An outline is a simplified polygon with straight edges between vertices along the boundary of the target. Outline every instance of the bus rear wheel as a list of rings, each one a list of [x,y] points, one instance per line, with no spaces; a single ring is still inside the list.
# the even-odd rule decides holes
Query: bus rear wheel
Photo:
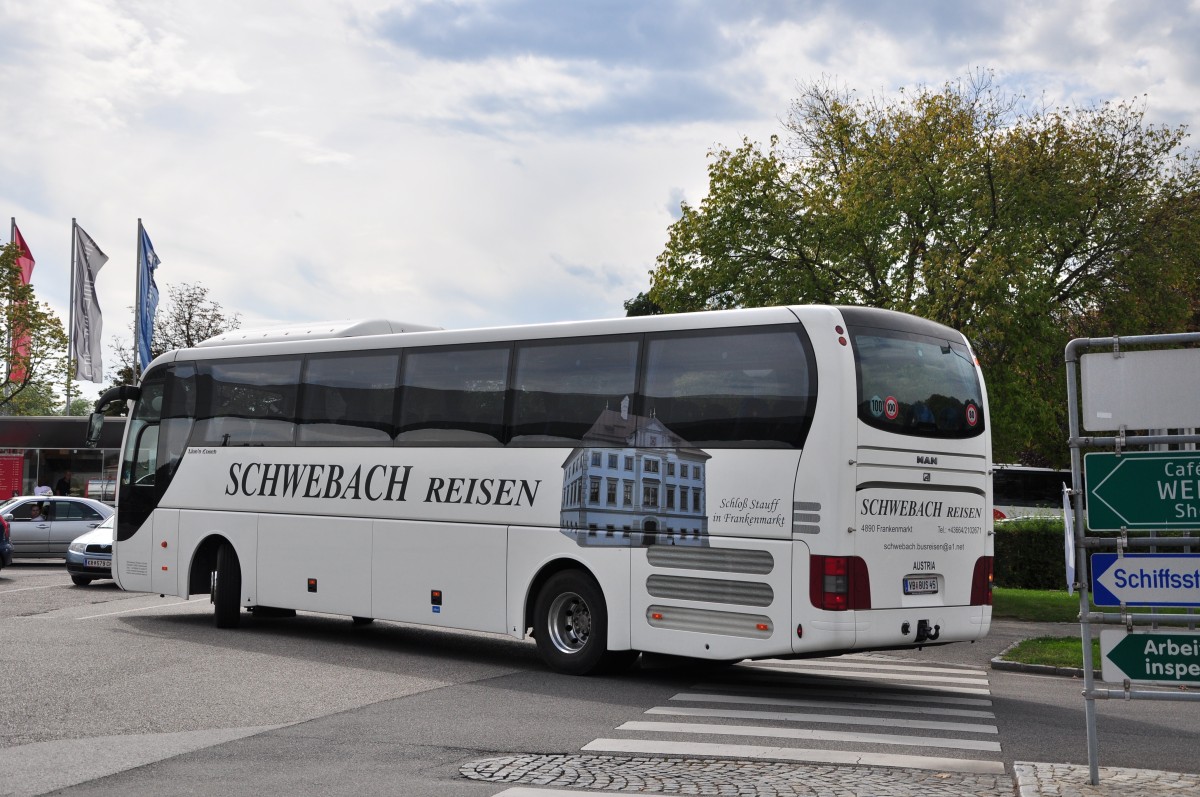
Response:
[[[541,656],[548,666],[561,673],[575,675],[588,675],[627,665],[638,655],[635,651],[608,651],[606,647],[608,633],[606,604],[600,587],[590,575],[578,570],[565,570],[551,576],[539,592],[534,607],[534,637]]]
[[[214,620],[216,628],[237,628],[240,623],[240,609],[241,575],[237,554],[230,543],[226,542],[221,544],[217,551],[215,569],[212,573],[211,592],[211,601],[214,606]]]

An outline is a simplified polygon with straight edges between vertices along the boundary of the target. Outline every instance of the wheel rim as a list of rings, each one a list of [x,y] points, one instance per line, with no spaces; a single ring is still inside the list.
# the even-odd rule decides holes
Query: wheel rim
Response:
[[[551,641],[556,649],[564,653],[572,654],[581,651],[587,644],[592,632],[592,617],[590,607],[577,593],[567,592],[557,596],[549,607],[548,618],[548,625]]]

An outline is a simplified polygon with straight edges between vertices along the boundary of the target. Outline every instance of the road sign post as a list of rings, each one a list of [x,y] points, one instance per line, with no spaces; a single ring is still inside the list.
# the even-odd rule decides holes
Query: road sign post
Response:
[[[1096,699],[1200,701],[1200,692],[1179,687],[1200,683],[1200,638],[1194,630],[1135,632],[1134,622],[1195,628],[1196,615],[1151,611],[1130,615],[1125,606],[1200,606],[1200,560],[1156,553],[1132,554],[1131,549],[1195,549],[1200,537],[1186,530],[1200,529],[1200,436],[1200,403],[1195,401],[1200,382],[1200,332],[1073,339],[1065,351],[1070,456],[1073,484],[1087,487],[1071,491],[1076,571],[1081,577],[1089,566],[1088,551],[1116,548],[1117,554],[1093,554],[1093,575],[1079,584],[1086,725],[1090,784],[1100,783]],[[1119,681],[1121,689],[1096,688],[1092,645],[1096,623],[1120,623],[1121,631],[1101,631],[1101,673],[1105,681]],[[1090,600],[1094,592],[1096,606],[1122,606],[1121,613],[1095,611]],[[1112,435],[1082,436],[1080,427]],[[1091,535],[1089,531],[1120,531],[1120,535]],[[1162,531],[1184,532],[1162,537]]]
[[[1089,453],[1084,458],[1084,468],[1088,494],[1087,526],[1092,530],[1122,530],[1200,529],[1200,452],[1163,452]]]
[[[1181,631],[1148,631],[1128,632],[1124,630],[1102,630],[1100,636],[1103,680],[1119,682],[1126,680],[1150,684],[1178,686],[1200,684],[1200,633]]]

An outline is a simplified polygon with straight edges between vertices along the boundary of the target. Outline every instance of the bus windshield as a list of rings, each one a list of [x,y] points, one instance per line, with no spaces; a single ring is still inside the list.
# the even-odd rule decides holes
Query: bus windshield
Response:
[[[981,387],[970,351],[962,342],[906,331],[875,328],[851,328],[858,381],[858,417],[866,424],[886,431],[923,437],[954,438],[972,437],[983,432],[985,423]]]

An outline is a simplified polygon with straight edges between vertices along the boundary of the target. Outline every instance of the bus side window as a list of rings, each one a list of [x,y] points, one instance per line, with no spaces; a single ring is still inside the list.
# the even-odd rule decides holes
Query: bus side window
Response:
[[[754,328],[734,331],[716,330],[706,333],[648,335],[643,386],[645,410],[678,436],[692,445],[710,447],[802,447],[808,432],[815,402],[816,379],[809,344],[794,328]]]
[[[356,354],[313,355],[307,358],[301,392],[296,443],[302,446],[391,446],[394,433],[393,415],[399,359],[399,352],[367,352]]]
[[[227,446],[292,446],[295,425],[296,405],[301,363],[299,358],[249,358],[244,360],[202,361],[197,364],[200,399],[197,404],[197,420],[190,441],[192,445]]]
[[[186,448],[192,426],[196,405],[195,367],[193,363],[176,363],[169,368],[166,386],[166,402],[163,409],[160,427],[159,462],[157,467],[167,469],[162,477],[169,481]]]
[[[511,346],[504,344],[478,347],[446,347],[406,350],[402,366],[398,445],[501,445],[504,440],[504,406]]]
[[[513,393],[512,443],[541,445],[550,444],[573,445],[580,440],[600,421],[606,410],[618,410],[624,400],[634,396],[639,345],[639,338],[634,336],[570,339],[549,342],[531,341],[518,344]],[[612,444],[623,446],[623,440]]]

